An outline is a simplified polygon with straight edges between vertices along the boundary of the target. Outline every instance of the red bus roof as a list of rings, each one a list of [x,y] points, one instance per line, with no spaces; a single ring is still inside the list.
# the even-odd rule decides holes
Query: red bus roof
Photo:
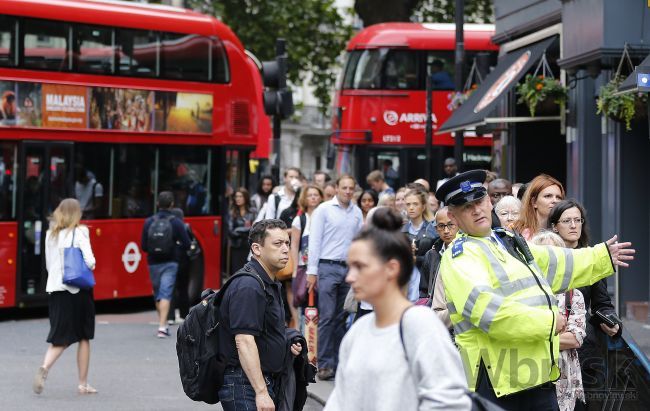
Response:
[[[385,47],[402,47],[410,49],[441,50],[455,50],[455,25],[443,23],[382,23],[366,27],[350,40],[347,47],[347,51]],[[494,25],[482,24],[464,24],[464,38],[465,48],[469,50],[497,50],[498,46],[492,43],[490,39],[494,34]]]
[[[107,26],[156,30],[218,37],[224,41],[228,41],[243,49],[241,42],[229,28],[215,18],[185,9],[167,6],[109,0],[1,0],[0,5],[0,13],[4,14],[27,17],[102,25]]]

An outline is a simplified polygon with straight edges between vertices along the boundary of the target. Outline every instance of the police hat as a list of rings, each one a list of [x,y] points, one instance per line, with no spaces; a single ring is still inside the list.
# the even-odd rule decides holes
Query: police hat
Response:
[[[488,193],[482,183],[486,180],[486,172],[483,170],[473,170],[458,174],[442,184],[436,193],[436,198],[440,201],[448,205],[460,205],[478,200],[484,197]]]

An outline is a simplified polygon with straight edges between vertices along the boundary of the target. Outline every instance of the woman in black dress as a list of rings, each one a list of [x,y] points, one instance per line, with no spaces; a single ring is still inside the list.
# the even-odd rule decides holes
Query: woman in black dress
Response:
[[[250,207],[250,196],[248,190],[241,187],[234,192],[228,223],[230,246],[230,274],[234,274],[238,270],[243,267],[246,262],[249,253],[248,238],[248,234],[255,218],[255,216]]]
[[[90,340],[94,338],[95,322],[95,310],[92,289],[86,290],[63,284],[63,254],[62,249],[73,246],[81,249],[84,261],[91,270],[95,270],[95,259],[91,247],[88,227],[79,224],[82,214],[79,202],[75,199],[70,198],[62,200],[50,219],[50,227],[47,232],[45,252],[48,275],[46,290],[49,295],[49,318],[51,327],[47,340],[49,344],[42,366],[38,370],[33,383],[33,391],[38,394],[42,392],[48,372],[66,348],[72,344],[79,342],[77,356],[79,375],[78,393],[83,394],[92,394],[98,391],[87,383],[90,353]]]

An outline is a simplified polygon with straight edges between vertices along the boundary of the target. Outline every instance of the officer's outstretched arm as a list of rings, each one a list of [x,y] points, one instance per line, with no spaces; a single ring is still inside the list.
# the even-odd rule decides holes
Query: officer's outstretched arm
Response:
[[[547,297],[551,300],[551,309],[546,295],[537,287],[526,292],[518,291],[509,292],[507,288],[501,287],[491,279],[487,267],[477,266],[476,259],[452,258],[445,255],[441,269],[450,315],[456,334],[477,328],[488,334],[491,338],[507,340],[512,342],[536,340],[547,340],[555,334],[555,317],[558,310],[552,295]]]
[[[593,247],[573,249],[550,246],[541,246],[528,244],[538,266],[550,285],[554,293],[559,294],[571,289],[590,285],[614,273],[614,268],[606,243],[601,243]]]

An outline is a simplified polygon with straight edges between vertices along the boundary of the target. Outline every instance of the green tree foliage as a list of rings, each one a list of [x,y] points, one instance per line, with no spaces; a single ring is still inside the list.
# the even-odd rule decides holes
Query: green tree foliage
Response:
[[[291,0],[189,0],[188,5],[196,10],[217,16],[234,31],[247,49],[251,51],[261,60],[271,60],[275,58],[275,40],[280,37],[286,39],[289,58],[289,79],[295,84],[302,82],[307,74],[311,75],[308,80],[315,89],[315,96],[320,103],[320,108],[324,113],[329,106],[336,75],[337,60],[351,35],[351,27],[347,26],[333,4],[333,0],[302,0],[298,2]]]
[[[454,23],[455,0],[394,0],[390,1],[382,0],[355,0],[355,10],[363,21],[365,26],[384,22],[399,21],[414,21],[423,22]],[[493,0],[465,0],[464,16],[467,23],[492,23],[494,19],[494,11]]]
[[[414,12],[413,20],[422,22],[451,23],[455,23],[455,0],[421,0],[417,6]],[[465,0],[464,8],[465,22],[470,23],[494,23],[494,9],[493,0]]]

